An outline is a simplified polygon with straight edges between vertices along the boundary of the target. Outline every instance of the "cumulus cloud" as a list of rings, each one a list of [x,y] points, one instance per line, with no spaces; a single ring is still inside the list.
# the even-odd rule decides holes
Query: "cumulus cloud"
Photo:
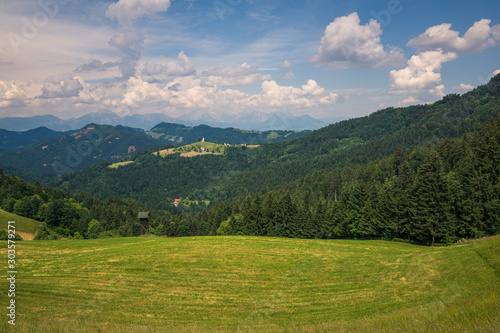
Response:
[[[410,40],[407,45],[416,48],[418,52],[423,52],[439,48],[446,52],[465,53],[480,52],[487,48],[495,45],[496,41],[500,41],[500,25],[490,27],[491,20],[483,19],[474,23],[461,38],[459,32],[451,29],[451,24],[445,23],[428,28],[425,32],[417,37]]]
[[[351,67],[362,68],[376,68],[394,65],[398,66],[404,64],[405,58],[401,49],[395,47],[387,52],[381,43],[382,30],[379,22],[373,19],[366,25],[361,25],[358,14],[355,12],[349,15],[337,18],[326,27],[324,35],[321,40],[321,44],[318,49],[318,54],[311,58],[311,62],[315,63],[318,66],[327,66],[333,69],[347,69]]]
[[[444,92],[445,86],[442,84],[430,89],[429,90],[428,92],[432,95],[438,98],[441,98],[445,96]]]
[[[186,55],[181,51],[178,56],[177,62],[171,61],[166,64],[158,64],[146,63],[142,71],[142,75],[152,76],[156,75],[175,76],[179,76],[196,75],[196,69],[194,65]]]
[[[338,96],[337,94],[330,92],[325,92],[324,88],[319,87],[315,80],[310,79],[307,83],[300,88],[298,88],[291,86],[281,86],[276,83],[276,81],[263,81],[261,88],[261,94],[252,96],[249,101],[249,105],[264,105],[278,107],[289,106],[296,106],[309,107],[316,106],[320,104],[329,104],[333,103],[337,100]]]
[[[38,97],[44,99],[55,98],[67,98],[79,96],[79,93],[84,89],[83,80],[78,77],[74,77],[70,74],[64,74],[60,75],[50,76],[46,78],[41,89],[43,93]]]
[[[405,99],[398,102],[398,106],[402,107],[405,106],[418,104],[420,101],[416,98],[412,96],[409,96],[409,97]]]
[[[25,87],[14,82],[10,82],[0,81],[0,107],[5,107],[24,106],[24,100],[26,96],[26,91]]]
[[[118,65],[123,78],[127,79],[130,77],[135,75],[137,63],[141,56],[145,39],[143,35],[137,32],[133,31],[128,33],[121,33],[116,35],[112,37],[108,43],[112,47],[117,48],[120,52],[121,56],[121,60]]]
[[[457,88],[460,89],[467,90],[471,90],[475,88],[475,86],[468,84],[461,83]]]
[[[287,59],[281,64],[280,69],[281,71],[285,71],[288,70],[293,67],[293,64]]]
[[[123,104],[130,106],[145,102],[159,96],[160,89],[154,84],[146,82],[139,78],[131,77],[128,81],[127,91],[124,96],[122,103]]]
[[[234,110],[262,108],[291,106],[300,107],[307,107],[333,104],[337,101],[338,95],[319,86],[316,81],[310,80],[299,88],[291,86],[281,86],[272,80],[262,82],[260,93],[250,94],[234,89],[221,89],[220,87],[203,85],[201,79],[196,79],[192,76],[176,78],[161,88],[157,83],[148,83],[137,77],[131,77],[128,81],[127,90],[122,101],[118,102],[122,106],[143,106],[149,103],[157,103],[163,107],[170,107],[210,109],[229,106]]]
[[[211,66],[208,70],[203,72],[203,76],[201,79],[201,84],[205,86],[216,86],[223,87],[227,86],[246,85],[252,84],[266,80],[270,80],[271,76],[267,74],[265,75],[258,72],[258,67],[249,65],[244,63],[239,66],[226,66],[228,67]]]
[[[496,70],[491,74],[494,76],[498,75],[499,73],[500,75],[500,69]]]
[[[392,70],[389,75],[390,89],[391,92],[400,93],[412,93],[419,92],[426,89],[432,89],[433,86],[441,81],[441,76],[440,72],[442,64],[454,59],[458,56],[453,52],[445,53],[440,49],[432,51],[428,51],[412,56],[410,60],[407,63],[407,67],[400,70]]]
[[[97,71],[101,72],[117,66],[119,65],[119,62],[107,62],[103,63],[102,61],[97,59],[93,59],[92,61],[86,64],[81,65],[76,68],[75,71],[79,72],[92,71]]]
[[[123,27],[131,28],[133,20],[146,15],[153,15],[158,12],[166,11],[170,6],[170,0],[119,0],[118,2],[110,4],[106,12],[106,17],[117,20]]]

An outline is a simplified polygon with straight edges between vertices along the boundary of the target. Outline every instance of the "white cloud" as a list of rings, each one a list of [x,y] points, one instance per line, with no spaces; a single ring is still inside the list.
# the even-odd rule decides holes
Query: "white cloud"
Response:
[[[320,95],[324,92],[324,88],[319,87],[319,86],[315,80],[309,79],[307,83],[307,84],[302,86],[302,95],[311,95],[315,96]]]
[[[287,58],[281,65],[279,69],[282,71],[285,71],[293,67],[293,65]]]
[[[165,64],[158,64],[146,63],[142,71],[142,75],[154,76],[155,75],[175,76],[179,76],[196,75],[196,69],[194,65],[186,55],[181,51],[178,56],[177,62],[171,61]]]
[[[441,81],[441,76],[440,71],[443,63],[453,60],[458,56],[454,53],[445,53],[439,49],[434,51],[428,51],[412,56],[408,63],[407,67],[400,70],[392,70],[389,75],[390,91],[396,93],[413,93],[428,89],[432,89],[433,86]],[[438,92],[436,89],[436,95]]]
[[[475,86],[468,84],[461,83],[458,87],[455,88],[466,90],[471,90],[475,88]]]
[[[309,107],[316,106],[320,104],[332,104],[337,100],[338,96],[337,94],[330,92],[326,92],[325,89],[318,86],[315,80],[310,79],[307,84],[299,88],[291,86],[280,86],[274,81],[263,81],[261,89],[261,94],[252,96],[249,101],[249,105],[263,105],[277,107],[281,107],[289,105],[294,106]]]
[[[486,48],[496,45],[495,40],[500,40],[500,25],[490,27],[491,20],[483,19],[474,23],[462,37],[459,36],[459,32],[451,29],[451,24],[445,23],[428,28],[425,32],[417,37],[410,40],[407,45],[415,48],[420,52],[432,50],[439,48],[446,52],[467,53],[480,52]]]
[[[235,89],[221,89],[216,86],[207,86],[202,84],[202,80],[188,76],[176,78],[161,88],[157,83],[148,83],[137,77],[131,77],[128,81],[128,87],[123,99],[113,105],[118,106],[138,107],[143,108],[148,105],[155,104],[165,107],[190,108],[197,108],[209,110],[220,109],[236,111],[257,109],[268,110],[273,107],[308,107],[333,104],[337,101],[338,95],[319,86],[316,81],[310,80],[300,88],[289,86],[280,86],[274,81],[264,81],[261,86],[261,92],[251,95]]]
[[[500,69],[496,70],[491,74],[494,76],[498,75],[499,73],[500,75]]]
[[[83,81],[78,77],[74,77],[70,74],[64,74],[60,75],[50,76],[44,81],[42,88],[42,94],[38,97],[43,99],[56,98],[66,98],[79,96],[80,91],[84,89]]]
[[[26,91],[25,87],[14,82],[10,82],[0,81],[0,107],[11,107],[20,106],[24,105],[24,100],[26,96]]]
[[[436,86],[435,88],[429,89],[429,93],[434,96],[438,98],[441,98],[445,96],[444,92],[445,86],[441,84],[441,85]]]
[[[139,78],[133,77],[129,77],[127,91],[124,95],[122,102],[122,104],[129,106],[135,105],[146,102],[146,101],[159,96],[160,89],[154,84],[148,83]]]
[[[132,25],[132,20],[136,19],[145,15],[153,15],[158,12],[166,11],[170,6],[170,0],[119,0],[118,2],[110,4],[106,12],[106,17],[117,20],[122,26],[130,28]]]
[[[311,62],[319,66],[327,66],[333,69],[347,69],[351,67],[362,68],[376,68],[388,66],[397,66],[404,63],[404,56],[399,48],[392,48],[388,53],[381,43],[382,30],[379,22],[373,19],[366,25],[361,25],[358,14],[355,12],[349,15],[337,18],[326,27],[324,35],[321,40],[321,44],[317,50],[318,54],[311,58]]]
[[[420,103],[420,101],[416,98],[412,96],[409,96],[409,97],[405,99],[398,102],[398,106],[403,107],[403,106],[414,105]]]
[[[201,74],[205,75],[201,79],[201,84],[205,86],[218,86],[220,87],[242,85],[248,85],[272,79],[270,75],[264,75],[258,72],[258,67],[249,65],[244,63],[239,66],[229,66],[225,67],[213,66]]]

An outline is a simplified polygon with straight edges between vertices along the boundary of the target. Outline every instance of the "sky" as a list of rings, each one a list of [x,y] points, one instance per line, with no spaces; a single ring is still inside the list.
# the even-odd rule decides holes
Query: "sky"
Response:
[[[63,119],[81,116],[90,112],[108,110],[121,115],[163,113],[176,117],[191,113],[198,115],[208,114],[216,118],[256,112],[287,112],[297,116],[306,115],[326,121],[341,117],[360,117],[383,108],[435,102],[450,93],[462,94],[487,81],[500,71],[500,1],[370,0],[337,1],[315,0],[298,1],[222,0],[122,0],[117,1],[37,0],[0,1],[0,117],[52,114]]]

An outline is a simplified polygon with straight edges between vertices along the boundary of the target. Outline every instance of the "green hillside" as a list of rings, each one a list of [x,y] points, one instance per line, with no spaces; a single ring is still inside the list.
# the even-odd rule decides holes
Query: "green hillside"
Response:
[[[47,138],[55,138],[60,137],[68,133],[66,132],[60,132],[51,130],[45,127],[38,127],[38,128],[25,131],[9,131],[4,129],[0,129],[0,151],[3,151],[15,149],[19,147],[30,145]]]
[[[24,217],[11,213],[5,211],[0,208],[0,229],[7,230],[8,226],[8,221],[15,221],[15,224],[14,224],[16,232],[20,232],[29,234],[34,236],[42,222],[37,221]]]
[[[218,128],[205,125],[201,125],[190,127],[184,125],[171,123],[160,123],[147,133],[154,138],[159,139],[167,143],[177,145],[183,145],[197,142],[203,136],[207,141],[223,143],[238,144],[258,144],[266,142],[274,142],[299,138],[304,136],[311,132],[310,130],[302,131],[283,130],[263,131],[253,131],[230,128]]]
[[[102,160],[113,162],[121,161],[125,157],[136,151],[156,146],[162,145],[162,142],[147,136],[144,131],[120,126],[116,126],[89,124],[78,131],[56,138],[47,138],[28,146],[0,153],[0,167],[7,173],[13,173],[25,179],[35,181],[43,181],[60,174],[82,169]]]
[[[216,237],[170,238],[147,237],[98,240],[25,242],[19,257],[17,270],[22,273],[17,281],[16,306],[16,332],[70,331],[75,332],[212,332],[216,331],[233,332],[249,331],[350,332],[494,332],[500,330],[500,283],[499,278],[500,236],[449,247],[426,247],[381,241],[305,240],[258,237]],[[1,255],[6,256],[6,242],[0,242]],[[6,332],[7,320],[2,320],[0,326]],[[2,293],[0,300],[5,305],[7,296]]]

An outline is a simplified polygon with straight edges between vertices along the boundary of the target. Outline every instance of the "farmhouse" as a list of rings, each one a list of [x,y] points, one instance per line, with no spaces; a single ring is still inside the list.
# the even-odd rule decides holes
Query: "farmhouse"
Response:
[[[174,203],[173,204],[177,207],[181,200],[182,199],[174,199]]]

